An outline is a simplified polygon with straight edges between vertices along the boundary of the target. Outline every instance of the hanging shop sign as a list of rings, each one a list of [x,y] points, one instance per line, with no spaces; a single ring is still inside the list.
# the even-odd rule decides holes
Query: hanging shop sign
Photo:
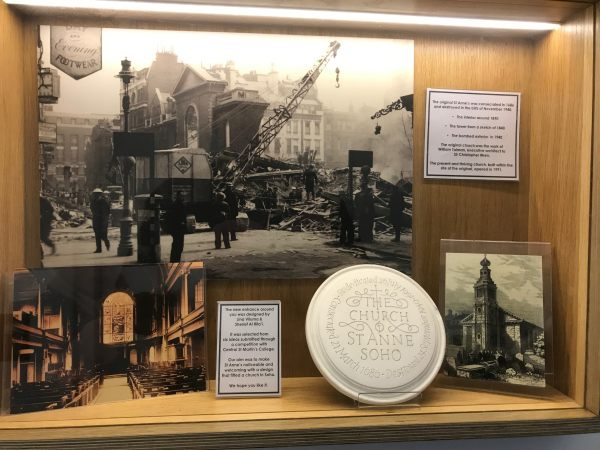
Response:
[[[40,67],[38,73],[38,101],[42,104],[56,104],[60,97],[60,77],[57,70],[46,67]]]
[[[98,28],[63,26],[51,26],[51,64],[76,80],[78,80],[90,75],[102,69],[102,29]]]
[[[56,144],[57,140],[57,124],[44,122],[39,122],[39,142],[42,143],[52,144]]]

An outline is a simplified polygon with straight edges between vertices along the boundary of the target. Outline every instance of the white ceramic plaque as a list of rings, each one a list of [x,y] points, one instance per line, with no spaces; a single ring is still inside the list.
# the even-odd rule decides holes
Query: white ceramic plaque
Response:
[[[330,277],[322,284],[313,297],[307,313],[306,326],[307,343],[313,359],[321,374],[339,391],[358,401],[370,404],[391,404],[407,401],[419,395],[434,379],[442,363],[445,347],[445,334],[442,319],[437,308],[427,293],[414,281],[398,271],[379,265],[358,265],[341,270]]]

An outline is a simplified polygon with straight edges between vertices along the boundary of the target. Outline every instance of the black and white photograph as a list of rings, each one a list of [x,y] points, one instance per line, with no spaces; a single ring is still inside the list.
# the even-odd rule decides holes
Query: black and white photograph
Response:
[[[447,338],[446,356],[443,370],[445,374],[470,381],[481,380],[537,388],[546,386],[547,376],[552,370],[548,357],[551,353],[551,329],[548,322],[549,294],[550,284],[545,260],[549,252],[549,245],[537,244],[543,251],[538,254],[519,254],[524,247],[527,253],[533,253],[524,243],[501,243],[468,242],[472,251],[479,244],[481,252],[455,252],[461,241],[454,241],[454,249],[442,253],[445,263],[443,290],[444,304],[444,320]],[[500,252],[513,250],[513,254]]]
[[[381,264],[411,274],[413,157],[413,94],[414,48],[412,40],[308,36],[41,26],[39,50],[41,81],[46,93],[40,105],[40,217],[42,266],[47,267],[191,261],[204,260],[208,278],[323,278],[346,266],[367,263]]]
[[[205,333],[205,272],[201,262],[184,263],[35,269],[19,271],[14,274],[14,293],[12,311],[12,354],[10,378],[10,413],[14,414],[102,404],[167,395],[174,395],[207,390],[207,357]]]

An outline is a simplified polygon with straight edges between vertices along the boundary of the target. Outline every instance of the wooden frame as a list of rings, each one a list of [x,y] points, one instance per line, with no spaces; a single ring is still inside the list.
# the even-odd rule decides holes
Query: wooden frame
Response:
[[[442,239],[440,247],[440,265],[441,269],[438,305],[445,320],[448,309],[452,309],[456,313],[456,303],[449,306],[446,289],[448,281],[448,256],[468,253],[477,255],[477,261],[484,257],[489,259],[492,263],[492,272],[497,271],[499,266],[492,261],[500,255],[539,256],[540,281],[542,293],[540,309],[542,323],[539,324],[549,339],[545,339],[545,368],[544,372],[545,386],[528,386],[495,380],[465,378],[450,375],[442,378],[442,385],[474,390],[511,393],[510,392],[534,396],[543,396],[546,388],[554,386],[554,355],[552,337],[553,333],[552,300],[552,262],[551,247],[550,243],[528,242],[453,240]],[[510,313],[521,316],[521,311],[511,306]],[[474,279],[480,267],[473,267],[473,279]],[[448,330],[446,327],[448,346]],[[498,304],[502,306],[499,298]]]
[[[181,442],[200,447],[237,447],[390,441],[420,439],[506,436],[506,424],[514,436],[600,431],[600,389],[599,332],[600,192],[598,152],[600,115],[593,113],[600,100],[596,52],[600,29],[596,13],[598,5],[591,1],[515,1],[461,0],[450,3],[433,0],[419,3],[419,13],[440,14],[440,4],[450,16],[476,10],[487,17],[514,17],[562,21],[561,29],[539,36],[505,33],[458,32],[432,34],[413,29],[335,28],[335,34],[384,37],[407,37],[415,39],[414,173],[422,174],[425,92],[427,87],[522,92],[520,164],[522,181],[515,183],[415,179],[414,242],[414,277],[436,300],[439,286],[439,244],[440,238],[545,241],[553,244],[554,347],[559,369],[555,375],[557,391],[546,399],[523,401],[523,397],[478,393],[476,397],[449,389],[431,387],[420,406],[379,410],[356,410],[320,380],[309,356],[301,329],[310,298],[320,282],[279,280],[213,281],[207,285],[207,317],[215,318],[216,299],[282,299],[282,344],[284,387],[281,399],[215,401],[210,394],[184,403],[178,398],[150,399],[142,410],[125,407],[89,415],[64,410],[51,417],[38,413],[0,418],[0,439],[4,448],[28,448],[61,439],[112,446],[145,446],[147,439],[173,447]],[[6,285],[14,268],[39,264],[36,63],[36,23],[73,23],[106,26],[328,34],[328,29],[290,24],[170,22],[142,14],[112,21],[110,16],[83,13],[72,16],[26,16],[0,2],[0,198],[5,219],[0,221],[0,281],[4,328],[10,319]],[[410,12],[412,2],[376,2],[382,9]],[[215,348],[214,335],[209,337],[209,348]],[[356,1],[359,10],[368,3]]]

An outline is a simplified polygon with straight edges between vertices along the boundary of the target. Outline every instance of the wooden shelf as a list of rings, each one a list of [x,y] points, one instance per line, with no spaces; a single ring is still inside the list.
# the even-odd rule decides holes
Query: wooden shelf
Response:
[[[0,221],[0,306],[8,307],[8,281],[14,268],[39,266],[39,244],[36,39],[37,23],[115,27],[309,34],[415,39],[414,165],[415,181],[413,276],[436,300],[439,286],[439,242],[440,238],[536,241],[553,243],[553,298],[556,389],[541,398],[464,391],[435,385],[427,389],[419,405],[390,408],[359,408],[317,377],[302,332],[306,310],[318,280],[215,280],[208,283],[207,322],[209,350],[215,348],[215,300],[281,298],[284,389],[282,398],[217,400],[212,392],[181,395],[37,413],[0,417],[0,448],[86,447],[91,448],[234,448],[265,446],[518,436],[600,431],[600,362],[597,344],[600,340],[600,242],[600,158],[591,156],[600,152],[600,114],[591,114],[600,107],[598,40],[600,21],[594,1],[517,0],[395,1],[352,0],[348,9],[440,15],[453,15],[559,21],[561,29],[539,36],[504,35],[500,37],[462,30],[435,36],[408,29],[344,28],[245,22],[234,23],[154,17],[142,14],[117,16],[90,12],[62,14],[38,11],[27,17],[0,1],[0,97],[0,201],[9,220]],[[520,154],[521,180],[517,183],[422,180],[425,113],[425,93],[427,87],[522,92]],[[295,1],[294,5],[320,7],[322,0]],[[281,0],[256,0],[255,4],[282,5]],[[0,357],[10,354],[10,348],[3,348]]]
[[[41,431],[46,439],[71,439],[85,437],[120,439],[131,439],[138,434],[149,435],[177,434],[177,439],[186,439],[186,435],[220,435],[228,440],[228,445],[247,445],[248,433],[272,434],[276,441],[282,432],[285,437],[281,444],[291,445],[308,430],[319,429],[324,435],[334,430],[353,429],[387,428],[387,433],[398,433],[404,429],[421,429],[421,438],[428,438],[429,427],[465,423],[465,419],[472,420],[475,426],[495,422],[518,422],[522,428],[535,421],[572,421],[574,426],[580,426],[586,420],[594,420],[594,415],[560,392],[549,388],[540,398],[454,389],[432,386],[425,391],[418,404],[387,407],[357,407],[353,401],[338,393],[323,378],[284,378],[282,398],[230,399],[216,399],[214,392],[175,395],[58,410],[0,417],[0,441],[19,441],[31,445],[40,439]]]

